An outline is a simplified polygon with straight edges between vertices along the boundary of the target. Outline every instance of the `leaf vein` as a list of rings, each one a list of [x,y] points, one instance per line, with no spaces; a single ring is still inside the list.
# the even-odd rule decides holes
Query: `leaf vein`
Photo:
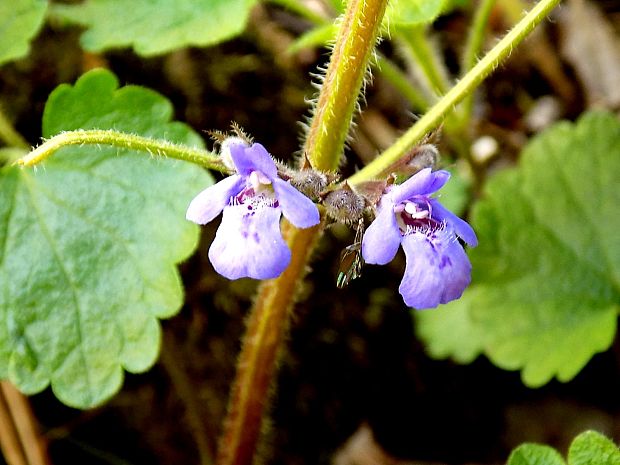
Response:
[[[32,181],[27,178],[29,177],[24,176],[24,183],[30,194],[30,203],[37,219],[42,233],[47,240],[53,253],[56,262],[71,290],[75,311],[75,319],[78,335],[78,343],[72,350],[78,350],[84,368],[84,372],[88,389],[89,403],[93,396],[93,385],[90,378],[89,367],[86,361],[86,357],[83,346],[84,338],[82,323],[81,310],[78,295],[78,289],[75,282],[71,278],[70,274],[63,264],[59,250],[58,245],[51,234],[35,201],[35,196],[31,185]]]
[[[566,192],[573,202],[573,205],[578,205],[581,212],[581,217],[587,218],[589,224],[598,244],[602,247],[605,247],[605,242],[603,241],[604,235],[598,227],[599,221],[590,215],[595,210],[584,203],[585,199],[581,198],[578,194],[573,183],[570,182],[567,171],[567,164],[558,159],[559,151],[551,149],[548,151],[550,158],[553,158],[556,166],[555,172],[556,174],[555,178],[560,180],[564,187]],[[602,261],[608,275],[613,275],[613,267],[609,260],[607,253],[602,252]],[[540,222],[541,218],[537,216]]]

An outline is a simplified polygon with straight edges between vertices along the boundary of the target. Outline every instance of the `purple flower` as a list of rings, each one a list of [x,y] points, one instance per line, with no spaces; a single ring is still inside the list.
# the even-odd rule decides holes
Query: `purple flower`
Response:
[[[406,256],[406,270],[398,290],[407,305],[419,309],[432,308],[460,297],[470,281],[471,265],[466,254],[457,240],[457,236],[472,247],[477,245],[477,238],[469,224],[449,211],[430,195],[437,191],[448,181],[450,174],[444,170],[433,172],[429,167],[420,171],[402,184],[391,188],[381,199],[375,219],[364,235],[362,245],[362,254],[365,261],[371,264],[385,264],[392,261],[401,243]]]
[[[278,177],[276,165],[264,147],[257,143],[249,146],[238,138],[226,140],[222,145],[222,156],[229,156],[237,172],[203,191],[194,198],[188,207],[186,218],[198,224],[207,224],[223,211],[223,218],[209,251],[209,258],[218,273],[230,279],[249,277],[256,279],[268,279],[277,277],[285,270],[291,260],[291,253],[282,237],[280,230],[280,217],[282,213],[295,227],[306,228],[319,223],[319,213],[315,204],[288,183]]]

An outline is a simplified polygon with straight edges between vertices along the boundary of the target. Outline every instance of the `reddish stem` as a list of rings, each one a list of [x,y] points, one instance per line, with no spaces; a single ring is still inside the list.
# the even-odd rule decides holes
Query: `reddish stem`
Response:
[[[216,464],[221,465],[247,465],[252,463],[261,428],[264,410],[269,404],[268,395],[279,357],[281,347],[288,330],[290,312],[292,311],[297,285],[306,273],[309,255],[322,228],[322,224],[303,230],[297,229],[285,222],[283,226],[283,232],[293,253],[291,263],[281,276],[273,280],[267,281],[261,286],[247,324],[247,329],[237,368],[237,373],[229,402],[229,410],[220,444]]]

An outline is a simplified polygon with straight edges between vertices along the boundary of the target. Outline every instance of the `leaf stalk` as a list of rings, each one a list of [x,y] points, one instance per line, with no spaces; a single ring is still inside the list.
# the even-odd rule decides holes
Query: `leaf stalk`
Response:
[[[351,126],[354,113],[380,29],[382,20],[387,4],[387,0],[351,0],[343,17],[325,76],[304,145],[304,151],[314,168],[325,171],[334,171],[338,168],[346,139]]]
[[[441,124],[445,117],[495,69],[508,57],[513,49],[524,40],[531,31],[559,4],[562,0],[540,0],[514,27],[503,39],[499,42],[452,88],[418,121],[390,147],[369,164],[348,179],[349,184],[354,184],[373,179],[402,157],[418,143],[423,139],[426,134]]]
[[[122,149],[134,150],[146,153],[153,157],[172,158],[189,162],[211,169],[226,172],[230,171],[223,164],[219,157],[206,150],[173,143],[165,140],[158,140],[136,135],[110,130],[96,130],[77,130],[63,132],[47,140],[25,156],[17,160],[16,164],[23,166],[33,166],[48,158],[64,147],[75,145],[105,145]]]

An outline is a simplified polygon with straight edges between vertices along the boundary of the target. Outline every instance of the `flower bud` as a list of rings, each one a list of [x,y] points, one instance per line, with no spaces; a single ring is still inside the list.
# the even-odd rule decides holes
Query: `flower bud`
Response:
[[[295,188],[308,197],[314,199],[318,198],[321,193],[324,192],[330,182],[327,175],[319,171],[311,169],[305,169],[298,171],[291,171],[289,174],[290,178],[290,182]]]
[[[432,144],[424,144],[415,147],[381,173],[385,176],[394,175],[400,179],[409,177],[425,168],[435,169],[438,164],[440,157],[438,149]]]
[[[425,144],[418,147],[414,151],[411,160],[407,163],[412,172],[416,173],[426,168],[436,169],[440,158],[439,152],[435,145],[431,144]]]
[[[328,216],[337,221],[347,224],[351,224],[358,221],[362,216],[366,205],[363,197],[357,193],[345,182],[342,188],[336,189],[331,191],[324,197],[323,202]]]

